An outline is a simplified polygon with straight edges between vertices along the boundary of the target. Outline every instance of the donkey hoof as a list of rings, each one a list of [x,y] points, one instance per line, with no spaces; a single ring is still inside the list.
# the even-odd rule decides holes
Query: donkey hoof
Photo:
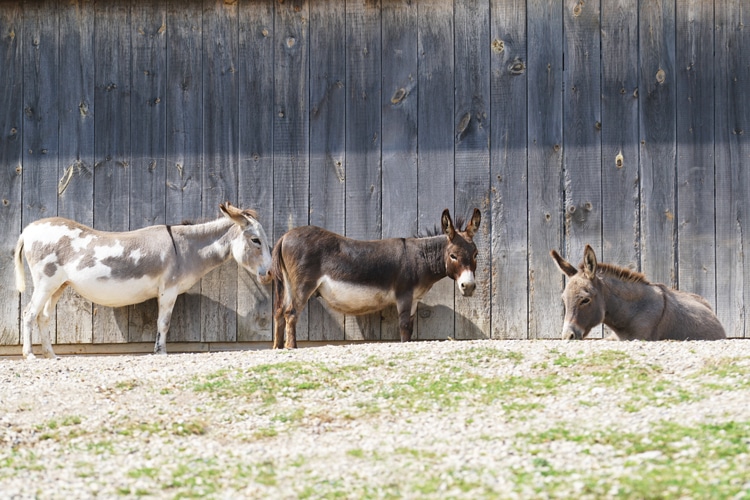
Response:
[[[30,353],[24,353],[23,355],[26,360],[32,360],[36,359],[36,357],[33,353],[29,352]]]

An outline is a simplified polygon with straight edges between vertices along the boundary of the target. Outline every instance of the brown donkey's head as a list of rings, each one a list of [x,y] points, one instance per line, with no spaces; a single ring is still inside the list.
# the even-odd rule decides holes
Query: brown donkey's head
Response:
[[[444,255],[447,276],[455,280],[460,291],[463,296],[469,296],[473,295],[476,285],[474,273],[476,269],[478,251],[473,238],[481,223],[481,212],[475,207],[471,220],[464,231],[455,228],[448,209],[443,210],[441,221],[442,231],[448,236],[448,243],[445,248]]]
[[[601,280],[596,276],[597,262],[595,252],[589,244],[585,246],[583,264],[579,270],[563,258],[553,249],[550,253],[560,271],[569,277],[568,281],[563,293],[562,298],[565,308],[565,317],[562,332],[562,339],[584,339],[593,327],[603,322],[606,310],[605,301],[601,293]]]

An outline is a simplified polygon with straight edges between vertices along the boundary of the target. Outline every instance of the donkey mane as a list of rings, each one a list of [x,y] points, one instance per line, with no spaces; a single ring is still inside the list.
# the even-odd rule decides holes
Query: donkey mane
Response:
[[[614,277],[628,283],[636,283],[651,284],[642,273],[623,267],[612,264],[602,263],[597,263],[597,272],[605,275]],[[583,270],[583,264],[578,268]]]
[[[413,237],[418,238],[422,238],[438,236],[444,234],[442,228],[436,224],[433,228],[427,229],[425,234],[418,233]],[[458,216],[454,222],[454,227],[457,232],[461,232],[465,231],[465,227],[466,221],[463,216]]]
[[[217,218],[206,218],[197,220],[185,219],[181,221],[179,225],[188,226],[197,225],[212,222],[222,218],[221,217]],[[254,219],[259,222],[260,222],[259,216],[258,212],[252,209],[245,209],[241,211],[243,215]]]

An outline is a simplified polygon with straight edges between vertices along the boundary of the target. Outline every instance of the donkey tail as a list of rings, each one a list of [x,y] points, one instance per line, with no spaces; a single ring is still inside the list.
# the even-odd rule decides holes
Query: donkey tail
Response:
[[[23,234],[21,234],[16,245],[14,256],[15,270],[15,275],[16,287],[19,292],[23,293],[25,290],[25,272],[22,257],[22,252],[24,247],[24,243]]]
[[[276,307],[282,307],[284,295],[284,274],[286,270],[284,264],[281,250],[284,239],[283,235],[275,245],[272,251],[272,258],[271,273],[274,286],[274,296]]]

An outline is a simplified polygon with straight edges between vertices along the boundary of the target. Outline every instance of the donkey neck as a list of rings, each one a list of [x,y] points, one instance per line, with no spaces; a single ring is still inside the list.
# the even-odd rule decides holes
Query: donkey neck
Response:
[[[447,237],[442,235],[419,238],[416,239],[420,250],[420,256],[423,264],[429,272],[427,274],[433,284],[446,276],[445,251],[447,243]]]
[[[631,281],[623,280],[617,277],[604,275],[599,277],[601,282],[601,291],[605,298],[605,311],[604,324],[613,329],[620,337],[631,338],[635,335],[643,336],[643,332],[636,331],[647,325],[656,323],[663,313],[664,309],[664,301],[663,292],[659,286],[645,281]]]
[[[192,268],[212,269],[224,263],[230,258],[231,252],[232,231],[235,225],[231,220],[222,217],[213,221],[194,225],[188,225],[172,226],[171,231],[174,244],[179,260],[189,263]]]

